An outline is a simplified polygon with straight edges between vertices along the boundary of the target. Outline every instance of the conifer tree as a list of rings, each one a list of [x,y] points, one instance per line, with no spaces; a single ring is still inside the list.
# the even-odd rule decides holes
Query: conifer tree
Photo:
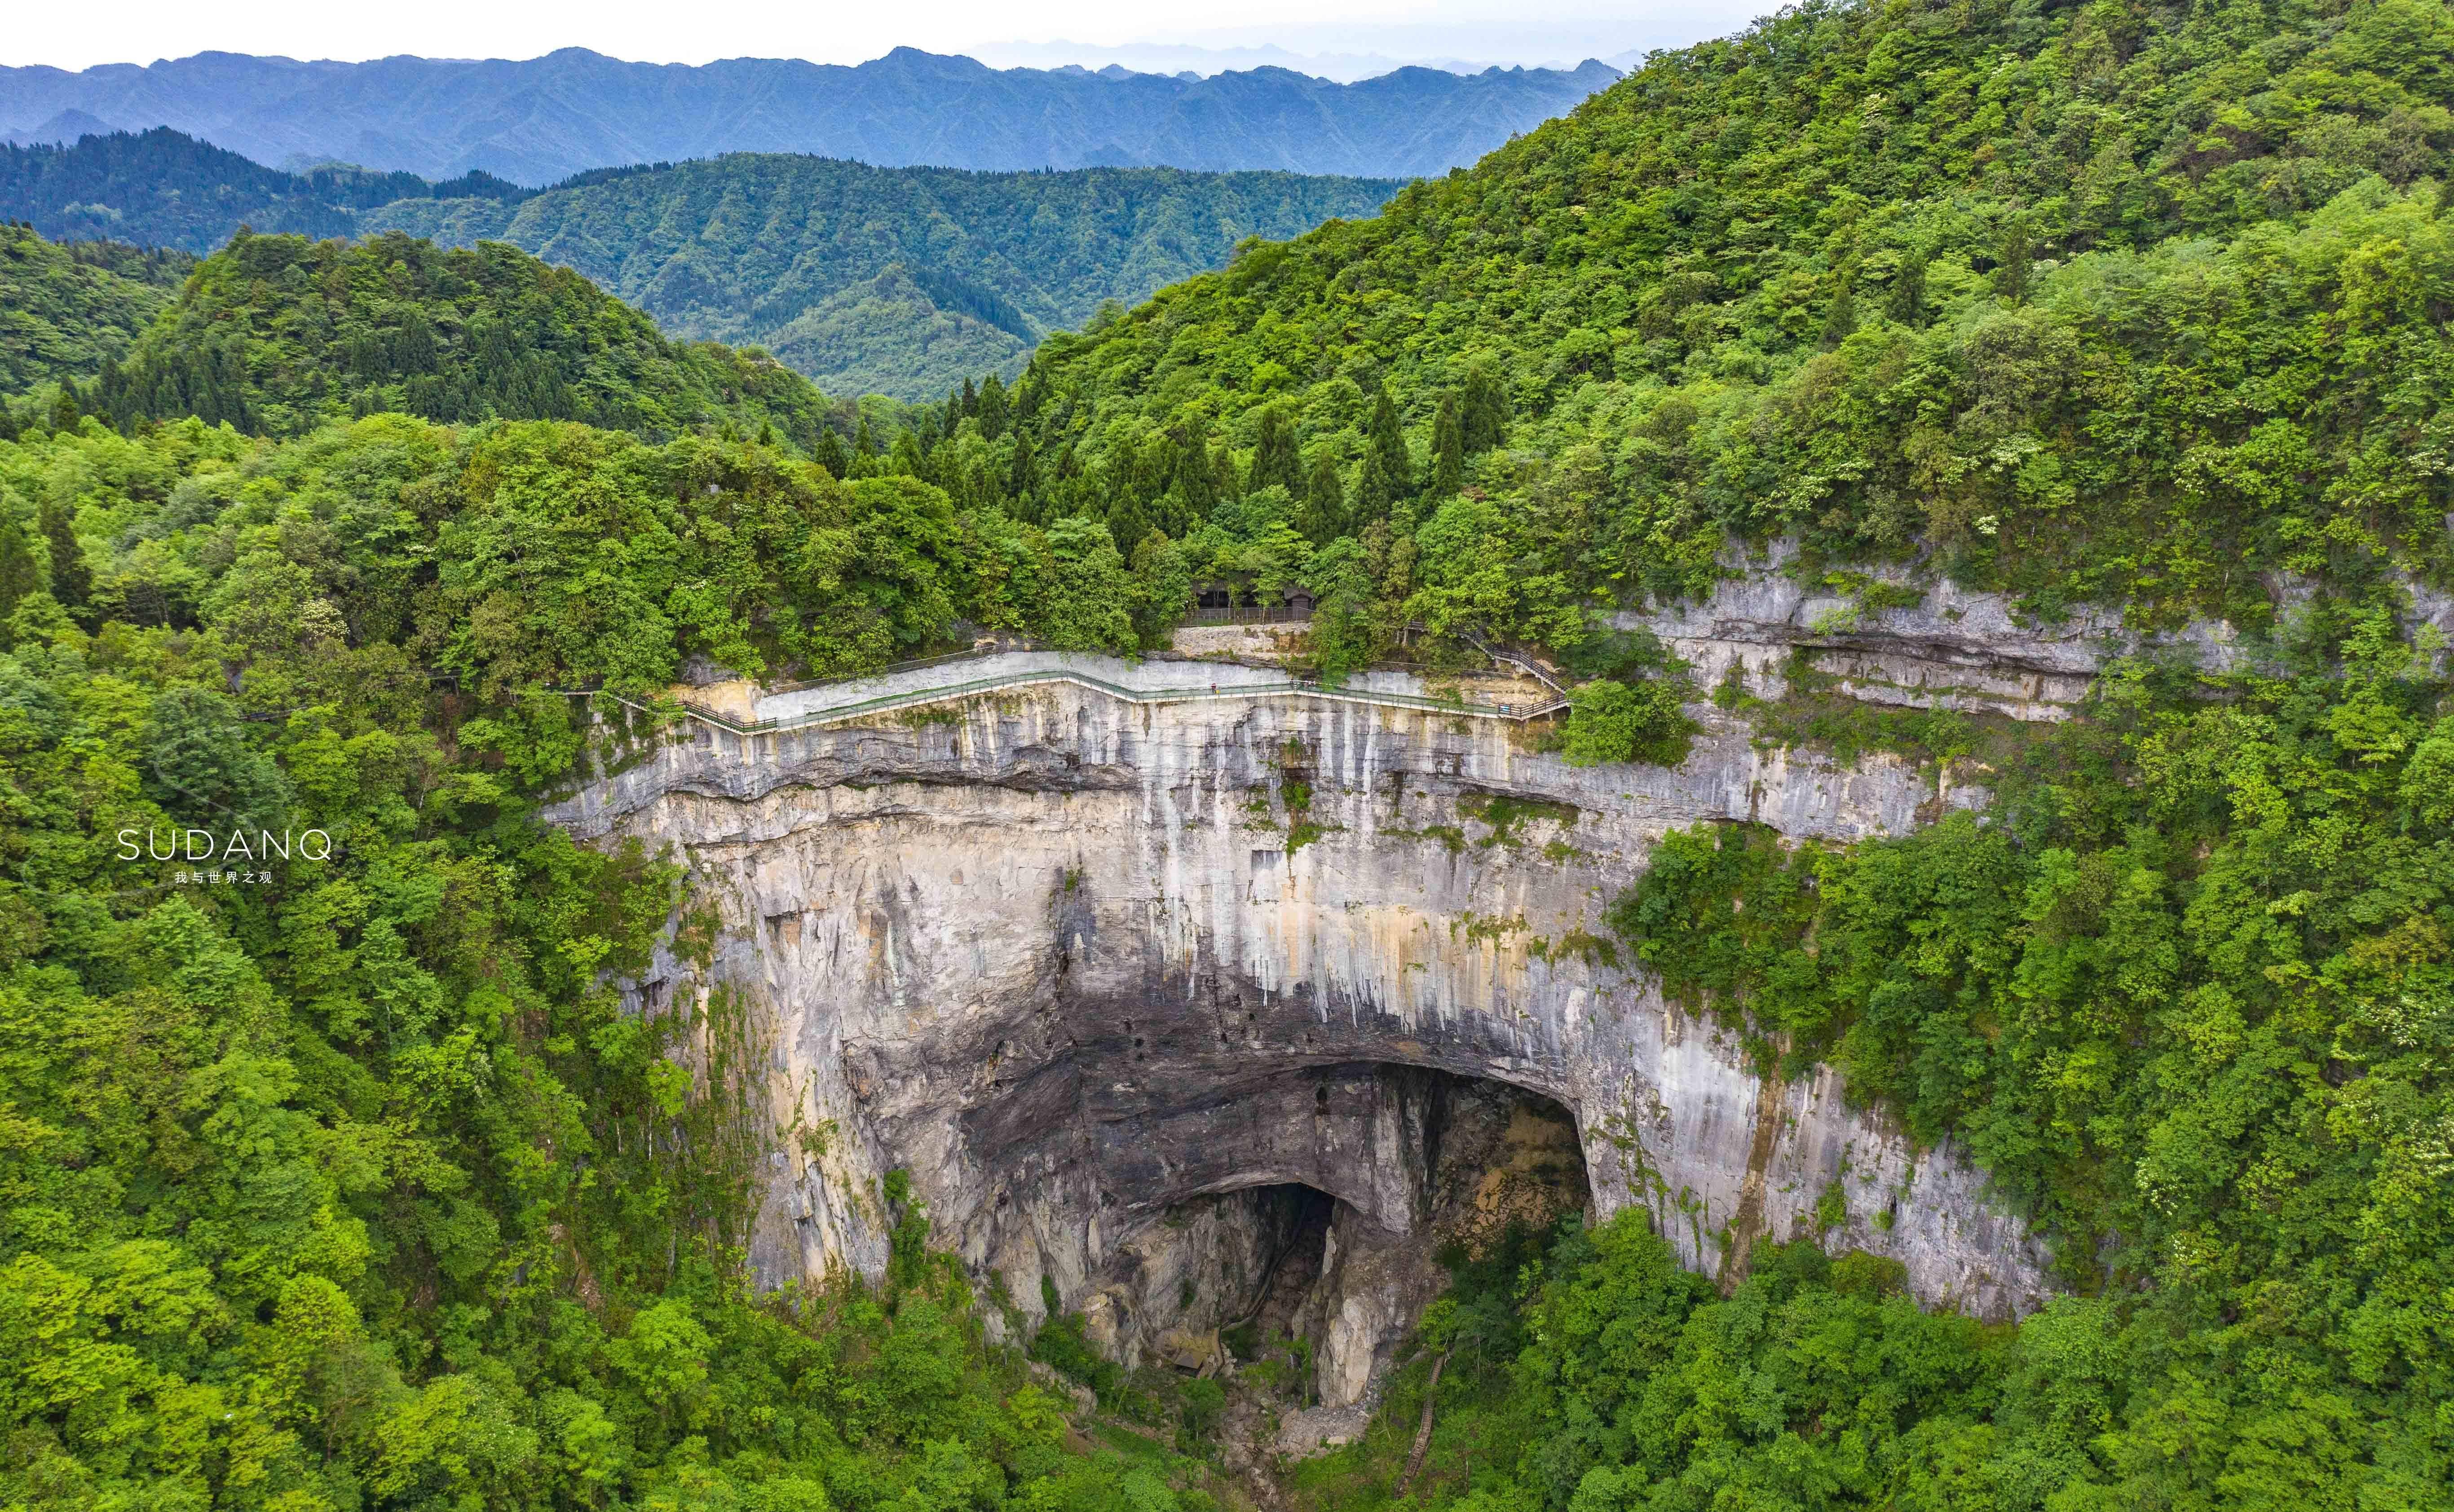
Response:
[[[1886,303],[1886,316],[1901,325],[1916,326],[1923,323],[1926,265],[1926,256],[1921,250],[1903,259],[1892,282]]]
[[[1386,518],[1399,495],[1378,448],[1366,453],[1357,476],[1352,506],[1347,516],[1349,525],[1366,524]]]
[[[1273,485],[1284,487],[1292,496],[1302,496],[1304,480],[1293,428],[1283,409],[1274,405],[1263,413],[1247,486],[1254,491]]]
[[[0,517],[0,625],[4,625],[21,600],[41,586],[39,567],[26,534],[14,518]]]
[[[1028,432],[1017,432],[1014,454],[1010,465],[1007,488],[1008,496],[1016,500],[1025,499],[1036,491],[1037,483],[1035,451]]]
[[[981,433],[984,438],[994,440],[1002,434],[1008,423],[1009,412],[1007,390],[996,374],[991,373],[980,387],[978,401],[978,413]]]
[[[1205,438],[1189,428],[1177,433],[1177,457],[1173,485],[1187,517],[1172,534],[1181,535],[1191,525],[1208,519],[1219,494],[1217,477]]]
[[[1394,403],[1384,387],[1376,385],[1368,430],[1372,454],[1378,460],[1388,488],[1395,497],[1411,493],[1411,461]]]
[[[1828,306],[1820,344],[1826,350],[1837,348],[1856,329],[1857,321],[1854,292],[1858,268],[1857,258],[1853,255],[1843,259],[1835,275],[1835,288]]]
[[[1455,393],[1444,393],[1441,397],[1433,427],[1434,475],[1429,492],[1434,498],[1446,498],[1457,494],[1462,486],[1465,451],[1459,402]]]
[[[1509,411],[1504,391],[1486,366],[1478,364],[1469,371],[1464,388],[1460,418],[1464,454],[1474,455],[1500,445]]]
[[[1302,502],[1296,524],[1299,532],[1316,545],[1323,545],[1346,533],[1347,517],[1346,500],[1338,464],[1326,446],[1318,454],[1301,496]]]
[[[85,608],[91,597],[91,575],[81,547],[75,535],[71,512],[63,502],[53,499],[43,502],[38,513],[38,529],[45,537],[50,555],[50,586],[52,597],[73,615]]]
[[[849,462],[843,446],[833,427],[821,427],[818,439],[814,448],[814,459],[834,477],[841,479],[847,475]]]

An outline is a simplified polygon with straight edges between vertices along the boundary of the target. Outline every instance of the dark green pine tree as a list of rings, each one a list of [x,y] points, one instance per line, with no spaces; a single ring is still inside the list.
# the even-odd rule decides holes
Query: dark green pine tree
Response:
[[[1384,387],[1377,384],[1367,433],[1373,456],[1378,459],[1393,497],[1411,494],[1411,460],[1394,403]]]
[[[1249,488],[1256,490],[1274,485],[1285,488],[1292,498],[1304,495],[1304,479],[1293,427],[1282,408],[1274,406],[1264,412],[1250,470]]]
[[[1046,376],[1036,351],[1025,371],[1017,380],[1012,394],[1013,418],[1016,424],[1028,423],[1036,417],[1045,399]]]
[[[1245,491],[1230,450],[1222,444],[1210,451],[1211,469],[1214,476],[1216,496],[1222,498],[1240,497]]]
[[[1002,434],[1007,426],[1009,410],[1006,388],[996,374],[991,373],[981,385],[978,395],[978,414],[980,430],[984,438],[994,440]]]
[[[1470,456],[1499,446],[1508,415],[1508,406],[1504,391],[1486,366],[1478,365],[1470,370],[1464,386],[1460,417],[1464,453]]]
[[[38,529],[46,540],[50,555],[50,586],[52,597],[74,616],[80,614],[90,602],[91,588],[91,575],[73,529],[72,514],[67,505],[54,498],[41,504],[38,514]]]
[[[1927,256],[1921,250],[1911,252],[1902,260],[1892,281],[1886,302],[1885,314],[1892,320],[1902,325],[1915,327],[1923,324]]]
[[[2024,305],[2032,264],[2033,231],[2028,215],[2022,212],[2012,215],[2002,230],[1997,280],[1999,289],[2014,307]]]
[[[13,518],[0,517],[0,627],[4,625],[23,597],[40,588],[40,570],[30,542],[21,527]]]
[[[1387,518],[1399,494],[1378,448],[1367,452],[1358,472],[1352,505],[1347,516],[1350,528],[1364,526]]]
[[[1217,473],[1205,436],[1188,427],[1177,433],[1177,458],[1173,486],[1181,505],[1172,536],[1180,537],[1198,523],[1209,519],[1219,495]]]
[[[822,426],[816,444],[813,450],[814,459],[833,476],[840,480],[847,474],[848,461],[843,445],[832,426]]]
[[[1325,544],[1346,533],[1348,516],[1346,499],[1337,461],[1325,446],[1316,458],[1303,492],[1297,523],[1299,532],[1317,545]]]
[[[1837,348],[1856,329],[1857,318],[1854,293],[1858,271],[1858,260],[1854,255],[1844,259],[1836,272],[1836,284],[1827,311],[1820,345],[1826,350]]]
[[[967,417],[976,417],[978,413],[978,393],[972,379],[968,377],[963,382],[961,393],[961,413]]]
[[[1019,502],[1036,493],[1038,480],[1034,448],[1028,433],[1018,431],[1007,480],[1007,492],[1010,498]]]
[[[1434,473],[1429,491],[1431,497],[1443,499],[1456,495],[1462,487],[1465,454],[1460,404],[1455,393],[1443,393],[1434,421],[1432,443]]]

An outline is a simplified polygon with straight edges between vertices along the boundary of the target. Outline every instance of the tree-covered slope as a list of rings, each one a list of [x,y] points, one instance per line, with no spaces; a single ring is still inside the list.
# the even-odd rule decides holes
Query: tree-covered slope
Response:
[[[942,499],[904,480],[837,481],[758,442],[689,437],[663,445],[563,422],[497,423],[466,431],[388,414],[280,443],[186,419],[123,438],[95,422],[0,442],[0,1506],[57,1512],[238,1508],[284,1512],[606,1512],[617,1508],[1209,1512],[1202,1467],[1148,1443],[1130,1459],[1085,1444],[1014,1350],[987,1347],[973,1286],[925,1245],[927,1217],[894,1188],[860,1194],[895,1228],[895,1262],[877,1283],[756,1296],[741,1264],[763,1117],[743,1004],[681,984],[710,961],[712,921],[671,859],[580,848],[531,816],[582,749],[581,705],[553,690],[599,678],[652,694],[692,649],[754,666],[759,645],[877,659],[971,596]],[[1025,595],[1040,556],[1053,598],[1099,600],[1114,584],[1009,532],[997,579]],[[623,998],[664,944],[674,1003]],[[1163,1380],[1116,1405],[1166,1425],[1172,1386]]]
[[[1250,456],[1271,414],[1288,417],[1305,461],[1327,455],[1356,492],[1377,390],[1394,394],[1407,448],[1388,448],[1372,514],[1432,476],[1438,408],[1480,368],[1503,385],[1516,424],[1464,476],[1482,497],[1421,510],[1490,518],[1460,534],[1520,565],[1518,587],[1475,610],[1492,631],[1532,631],[1579,597],[1701,588],[1725,536],[1794,533],[1836,557],[1934,553],[1964,580],[2013,585],[2044,611],[2081,596],[2264,619],[2261,573],[2444,555],[2446,225],[2439,212],[2454,122],[2454,22],[2434,4],[1979,7],[1895,1],[1800,7],[1734,39],[1670,55],[1466,172],[1405,191],[1379,218],[1333,226],[1172,289],[1116,326],[1043,348],[1032,435],[1040,454],[1070,447],[1088,507],[1181,516],[1151,435],[1189,432]]]
[[[1400,181],[1146,169],[994,174],[924,168],[892,169],[804,156],[738,154],[558,187],[519,202],[411,199],[363,215],[365,229],[397,229],[454,246],[499,239],[574,269],[647,312],[674,335],[764,345],[832,393],[881,392],[909,401],[938,396],[965,378],[995,370],[1010,380],[1040,334],[1081,326],[1107,301],[1138,302],[1165,285],[1221,265],[1244,238],[1286,239],[1332,218],[1369,214],[1400,187]],[[840,297],[899,265],[907,273],[892,296]],[[835,301],[818,317],[829,338],[792,340],[785,331]],[[926,307],[906,312],[916,281]]]
[[[355,234],[359,211],[407,198],[515,199],[526,192],[479,172],[439,185],[408,173],[329,168],[295,174],[275,170],[163,126],[148,131],[86,135],[70,145],[0,146],[0,214],[23,219],[49,239],[109,238],[145,247],[176,249],[201,256],[220,249],[242,224],[259,232],[294,232],[316,239]]]
[[[193,260],[176,253],[147,252],[131,246],[109,243],[52,244],[20,224],[0,224],[0,395],[19,393],[39,383],[92,378],[106,362],[125,355],[143,328],[171,301]]]
[[[806,447],[816,442],[826,402],[807,381],[762,354],[707,343],[669,342],[649,320],[576,274],[496,244],[453,252],[395,233],[356,245],[290,236],[242,236],[197,267],[175,301],[120,362],[105,367],[88,401],[120,427],[191,414],[259,434],[297,434],[328,420],[389,410],[444,419],[559,418],[666,435],[707,423],[771,428]]]

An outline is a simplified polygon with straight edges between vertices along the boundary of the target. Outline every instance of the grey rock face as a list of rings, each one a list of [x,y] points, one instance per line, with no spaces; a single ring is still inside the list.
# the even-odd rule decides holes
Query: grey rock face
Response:
[[[628,834],[684,854],[727,923],[712,976],[743,991],[765,1048],[776,1141],[752,1258],[767,1282],[884,1263],[877,1177],[906,1167],[941,1237],[1036,1316],[1043,1275],[1128,1359],[1164,1330],[1223,1320],[1177,1300],[1184,1277],[1247,1274],[1266,1241],[1244,1218],[1183,1220],[1189,1205],[1277,1183],[1303,1183],[1338,1200],[1339,1233],[1418,1231],[1426,1167],[1423,1112],[1387,1073],[1405,1066],[1496,1080],[1554,1099],[1575,1117],[1598,1215],[1644,1206],[1691,1267],[1732,1275],[1756,1240],[1813,1233],[1817,1200],[1838,1180],[1849,1216],[1825,1241],[1898,1257],[1921,1298],[1997,1318],[2035,1307],[2046,1292],[2042,1251],[1951,1148],[1920,1150],[1877,1114],[1846,1105],[1837,1076],[1759,1079],[1728,1035],[1666,1004],[1647,978],[1606,963],[1601,915],[1665,831],[1705,820],[1759,819],[1788,836],[1843,841],[1901,831],[1977,794],[1941,795],[1898,759],[1876,756],[1852,768],[1752,746],[1742,726],[1717,721],[1680,768],[1570,768],[1508,725],[1408,710],[1305,703],[1263,694],[1153,708],[1060,684],[940,707],[949,723],[867,722],[739,738],[703,728],[580,794],[552,816],[586,838]],[[1323,1385],[1350,1393],[1421,1300],[1379,1280],[1333,1300],[1346,1337],[1322,1361]]]
[[[2178,653],[2212,672],[2236,665],[2243,655],[2241,638],[2228,624],[2195,624],[2178,635],[2151,637],[2126,628],[2118,611],[2083,605],[2056,626],[2023,622],[2004,595],[1966,591],[1948,581],[1911,586],[1904,569],[1870,575],[1879,594],[1839,592],[1794,577],[1795,545],[1779,541],[1761,557],[1740,556],[1707,598],[1615,615],[1619,629],[1647,629],[1693,667],[1696,680],[1710,688],[1734,675],[1758,696],[1779,697],[1797,657],[1845,695],[1866,702],[1996,713],[2029,721],[2066,718],[2108,658],[2148,652]]]

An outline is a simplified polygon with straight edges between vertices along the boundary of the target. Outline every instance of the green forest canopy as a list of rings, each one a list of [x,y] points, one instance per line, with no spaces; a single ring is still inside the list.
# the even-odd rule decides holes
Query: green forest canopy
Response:
[[[244,234],[198,267],[159,319],[85,392],[86,404],[122,427],[190,414],[254,433],[296,435],[331,420],[392,410],[445,420],[561,418],[664,436],[715,423],[777,432],[802,446],[815,443],[827,404],[811,384],[758,352],[666,340],[649,320],[576,274],[498,244],[454,252],[393,233],[357,244]]]
[[[92,379],[107,362],[124,357],[145,326],[171,301],[193,260],[174,252],[145,253],[132,247],[106,242],[56,246],[19,224],[0,224],[0,395],[23,393],[42,383]]]
[[[958,382],[995,372],[1011,382],[1040,335],[1083,325],[1108,301],[1138,302],[1165,285],[1221,265],[1245,238],[1283,239],[1336,217],[1372,214],[1403,181],[1260,172],[1210,173],[1154,168],[1003,173],[924,168],[889,169],[805,155],[739,153],[639,171],[590,176],[519,201],[412,199],[368,212],[362,223],[463,246],[496,239],[578,270],[683,337],[758,344],[833,393],[880,393],[908,401],[935,398]],[[866,287],[897,272],[905,303],[918,290],[920,310],[864,311]]]
[[[2251,636],[2249,671],[2119,665],[2080,720],[1987,746],[1993,806],[1897,840],[1789,852],[1744,826],[1671,837],[1610,917],[1623,957],[1774,1057],[1824,1057],[1921,1137],[1960,1141],[2053,1245],[2065,1296],[2013,1329],[1916,1309],[1883,1261],[1783,1245],[1727,1300],[1700,1291],[1633,1218],[1464,1266],[1374,1434],[1297,1486],[1318,1506],[1385,1502],[1435,1348],[1449,1357],[1428,1499],[1478,1512],[1691,1508],[2434,1508],[2454,1489],[2454,1184],[2445,1180],[2454,1041],[2454,723],[2443,649],[2406,636],[2406,584],[2444,584],[2449,26],[2442,7],[2181,9],[2102,0],[2083,9],[1817,6],[1654,63],[1585,109],[1366,221],[1268,248],[1040,351],[1029,370],[851,438],[715,409],[613,431],[549,419],[345,418],[380,383],[329,377],[333,312],[386,306],[315,282],[359,255],[293,244],[260,280],[207,268],[247,329],[258,429],[17,412],[0,454],[0,1401],[10,1415],[0,1505],[788,1506],[1159,1505],[1185,1467],[1085,1466],[1057,1446],[1047,1401],[972,1335],[958,1280],[910,1243],[877,1295],[761,1302],[728,1260],[748,1136],[722,1073],[690,1087],[655,1053],[674,1021],[623,1013],[601,970],[635,970],[683,885],[645,857],[583,853],[525,816],[587,755],[565,686],[658,689],[694,652],[752,672],[871,667],[966,618],[1090,649],[1154,643],[1204,575],[1318,588],[1317,655],[1331,671],[1385,655],[1405,623],[1540,643],[1597,679],[1566,735],[1572,759],[1660,754],[1680,678],[1596,612],[1707,587],[1727,539],[1799,534],[1819,575],[1890,556],[2017,594],[2031,614],[2111,601],[2146,627],[2222,613]],[[127,826],[313,810],[344,828],[339,861],[198,890],[97,842]],[[1918,716],[1874,735],[1921,759],[1968,756],[1967,722]]]

